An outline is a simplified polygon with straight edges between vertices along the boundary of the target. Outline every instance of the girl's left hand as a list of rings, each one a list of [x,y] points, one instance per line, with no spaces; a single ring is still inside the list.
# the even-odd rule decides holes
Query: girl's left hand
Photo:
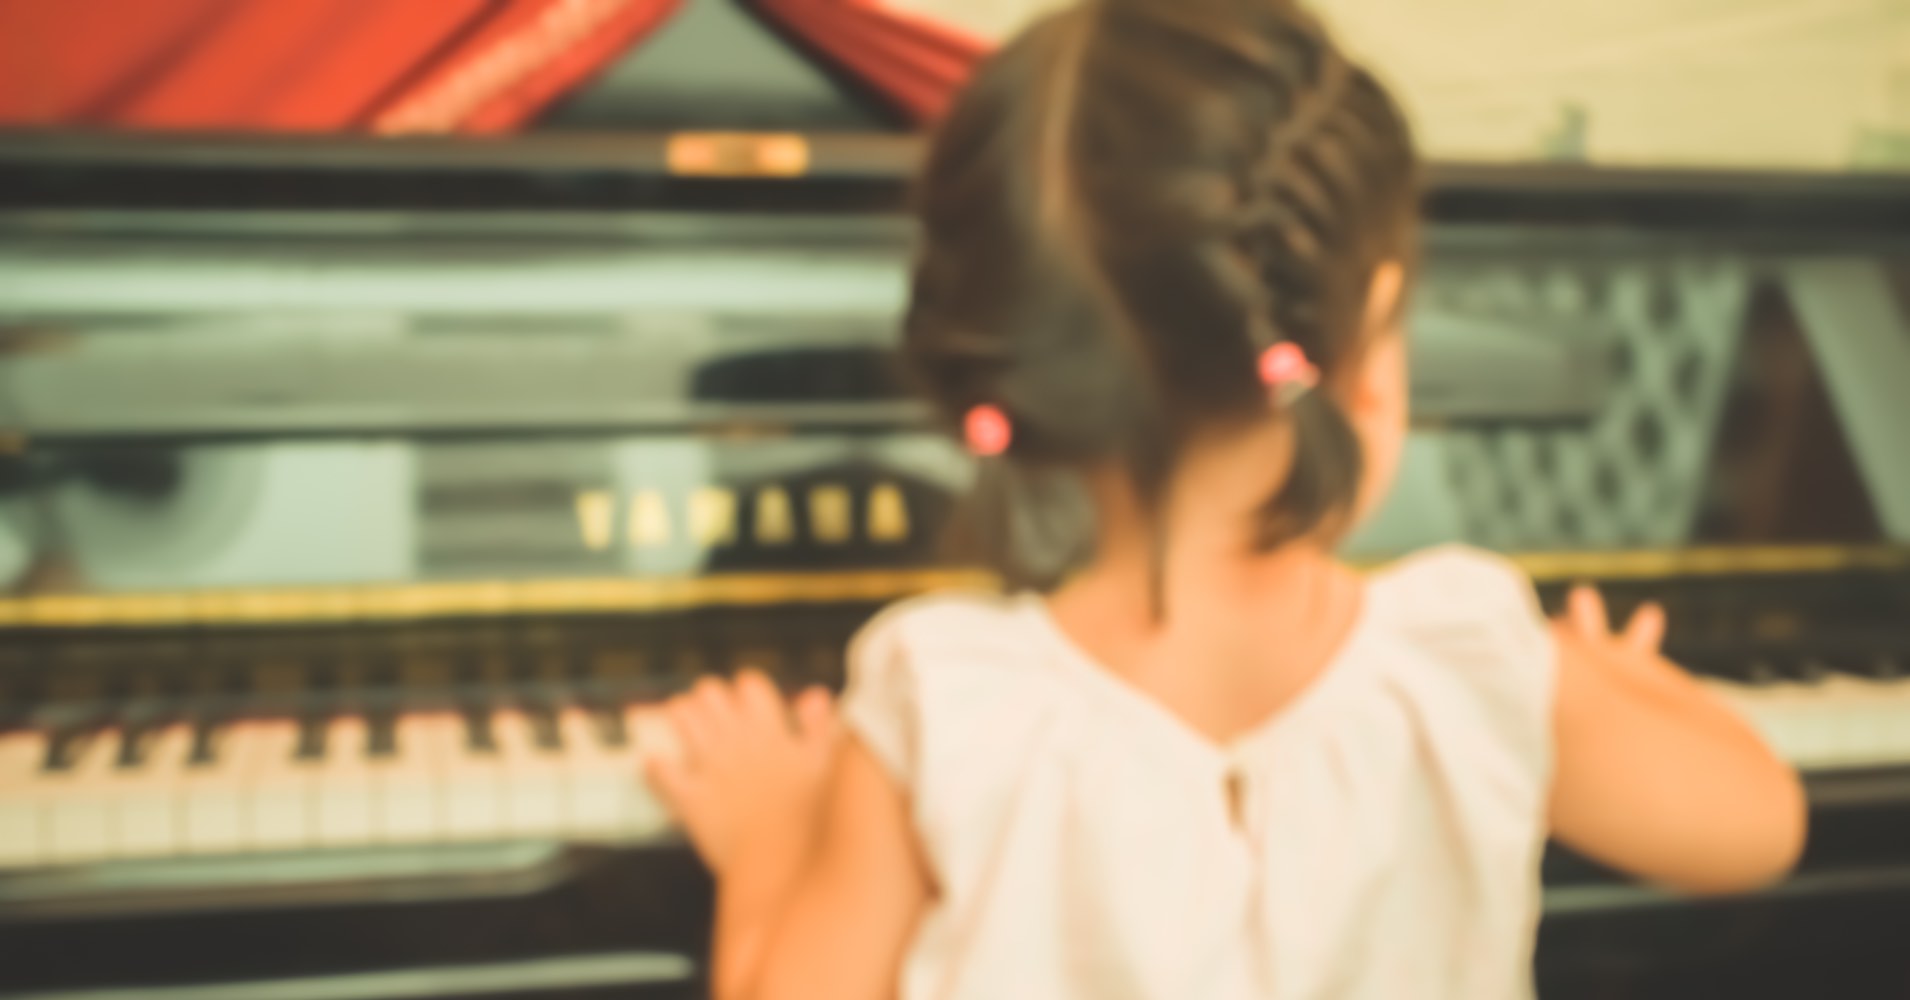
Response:
[[[788,701],[762,672],[748,669],[731,681],[707,676],[686,693],[670,700],[663,708],[679,739],[677,754],[647,756],[643,765],[653,788],[665,799],[705,863],[719,878],[731,872],[740,858],[772,854],[785,859],[804,856],[815,838],[823,807],[825,787],[840,741],[831,695],[815,687]]]
[[[1657,658],[1667,627],[1666,615],[1662,606],[1648,601],[1637,608],[1621,634],[1612,631],[1605,603],[1599,591],[1593,587],[1582,585],[1573,588],[1569,593],[1561,624],[1582,639],[1599,649],[1638,656]]]

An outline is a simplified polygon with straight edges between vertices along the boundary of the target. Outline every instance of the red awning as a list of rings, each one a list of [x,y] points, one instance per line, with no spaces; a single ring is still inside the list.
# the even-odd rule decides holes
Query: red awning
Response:
[[[680,0],[520,0],[493,17],[449,56],[435,62],[410,86],[371,118],[371,128],[382,133],[436,132],[495,133],[512,131],[532,120],[540,110],[637,45],[675,12]]]
[[[652,34],[680,7],[678,0],[0,0],[0,125],[215,131],[335,131],[497,133],[516,130]],[[919,122],[936,118],[988,45],[928,20],[886,10],[870,0],[756,0],[755,7],[835,66],[855,77]]]
[[[988,43],[929,19],[885,8],[875,0],[756,0],[756,7],[837,66],[869,85],[920,123],[937,119],[990,47]]]

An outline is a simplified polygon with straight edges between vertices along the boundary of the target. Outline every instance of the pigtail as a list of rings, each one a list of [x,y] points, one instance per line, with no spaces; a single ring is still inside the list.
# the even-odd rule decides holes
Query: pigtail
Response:
[[[1287,478],[1256,512],[1255,548],[1266,552],[1289,540],[1325,527],[1331,535],[1343,526],[1333,521],[1349,513],[1345,499],[1356,495],[1364,463],[1358,435],[1343,407],[1328,393],[1310,392],[1292,403],[1287,410],[1293,430],[1292,460]]]
[[[1310,533],[1338,534],[1350,516],[1365,464],[1357,430],[1333,393],[1316,391],[1324,366],[1336,366],[1364,342],[1343,332],[1363,330],[1368,279],[1382,259],[1399,254],[1411,216],[1409,203],[1391,206],[1393,216],[1406,220],[1390,227],[1354,226],[1350,220],[1386,207],[1361,203],[1374,187],[1402,200],[1416,194],[1416,176],[1403,119],[1368,73],[1348,62],[1322,38],[1314,36],[1316,76],[1306,88],[1311,95],[1268,140],[1250,175],[1248,203],[1236,229],[1236,242],[1260,286],[1259,320],[1249,326],[1249,349],[1259,353],[1257,369],[1272,409],[1287,415],[1293,431],[1289,475],[1255,513],[1255,545],[1264,551]]]
[[[955,538],[959,553],[996,569],[1009,589],[1051,590],[1092,556],[1097,524],[1092,500],[1078,469],[1065,466],[1029,463],[1005,455],[977,459],[975,482],[958,515]]]

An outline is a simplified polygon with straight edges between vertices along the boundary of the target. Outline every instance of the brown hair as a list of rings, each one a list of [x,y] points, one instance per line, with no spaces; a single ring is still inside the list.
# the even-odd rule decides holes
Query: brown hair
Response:
[[[1200,429],[1264,417],[1272,404],[1254,363],[1263,349],[1285,340],[1300,344],[1329,385],[1359,354],[1368,284],[1379,263],[1408,257],[1414,238],[1418,176],[1409,128],[1381,84],[1341,55],[1316,20],[1286,0],[1089,0],[1036,22],[981,67],[934,136],[918,193],[922,235],[905,332],[905,362],[951,428],[974,406],[990,403],[1009,415],[1015,434],[1006,454],[982,460],[968,531],[981,556],[1015,586],[1051,587],[1092,553],[1094,516],[1080,474],[1089,465],[1116,460],[1127,469],[1145,509],[1156,516],[1183,445]],[[1258,543],[1267,548],[1335,523],[1351,507],[1361,472],[1358,438],[1330,392],[1318,390],[1292,405],[1296,449],[1291,474],[1256,514]]]

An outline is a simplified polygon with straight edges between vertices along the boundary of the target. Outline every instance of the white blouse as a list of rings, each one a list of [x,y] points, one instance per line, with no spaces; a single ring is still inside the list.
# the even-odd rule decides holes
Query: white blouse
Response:
[[[947,594],[916,599],[885,611],[856,638],[843,710],[852,730],[908,791],[919,838],[940,890],[909,949],[900,986],[902,1000],[1279,998],[1283,1000],[1494,1000],[1529,997],[1549,772],[1553,649],[1528,581],[1503,560],[1451,547],[1413,557],[1372,579],[1360,617],[1332,664],[1284,710],[1222,749],[1089,659],[1053,624],[1039,598]],[[1237,819],[1227,786],[1239,788]]]

